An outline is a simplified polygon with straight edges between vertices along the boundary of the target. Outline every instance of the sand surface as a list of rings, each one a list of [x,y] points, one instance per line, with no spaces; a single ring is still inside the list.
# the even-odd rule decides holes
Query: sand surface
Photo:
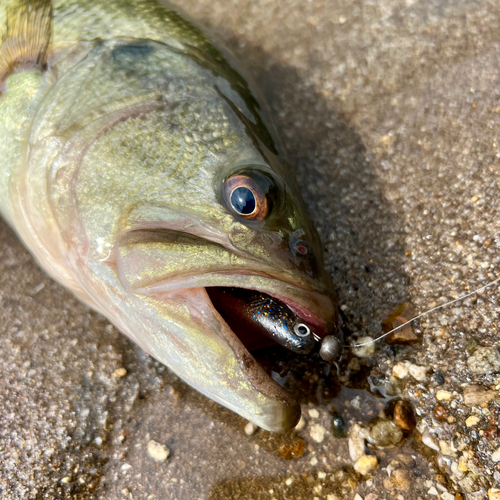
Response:
[[[0,497],[7,499],[65,499],[288,500],[486,498],[488,488],[500,483],[494,452],[500,445],[495,431],[499,414],[497,397],[484,405],[465,405],[463,391],[474,384],[495,392],[500,380],[495,373],[473,373],[467,363],[475,350],[498,343],[499,294],[496,287],[421,321],[415,329],[421,341],[416,346],[391,348],[382,342],[373,358],[348,357],[341,367],[341,382],[317,359],[294,359],[277,350],[264,357],[298,394],[304,406],[305,428],[282,437],[259,430],[248,436],[245,421],[198,394],[122,336],[101,317],[85,307],[41,271],[12,232],[0,220]],[[184,0],[181,7],[202,26],[212,31],[232,50],[263,91],[298,174],[304,196],[327,249],[327,266],[333,277],[348,331],[374,336],[380,335],[380,322],[401,302],[410,301],[420,312],[489,282],[500,272],[498,181],[500,161],[500,21],[498,2],[454,0],[216,0],[208,1]],[[353,424],[369,425],[395,393],[414,407],[419,427],[395,448],[370,450],[380,463],[371,476],[355,473],[347,439],[334,439],[330,430],[330,413],[335,409]],[[150,439],[168,447],[171,456],[161,464],[147,454]],[[416,377],[390,378],[397,363],[421,367]],[[285,451],[306,446],[298,459],[284,460]],[[449,392],[449,399],[436,400],[438,390]],[[440,405],[445,412],[440,420],[433,411]]]

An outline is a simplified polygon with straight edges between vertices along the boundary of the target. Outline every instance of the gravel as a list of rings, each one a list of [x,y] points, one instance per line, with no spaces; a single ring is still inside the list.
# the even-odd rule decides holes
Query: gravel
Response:
[[[500,447],[499,436],[489,429],[498,426],[500,377],[493,370],[470,371],[467,358],[497,343],[500,311],[496,286],[415,322],[414,329],[421,342],[412,346],[388,346],[381,342],[372,356],[340,365],[341,388],[335,373],[319,359],[298,360],[277,350],[266,357],[300,399],[305,408],[318,408],[320,417],[304,429],[281,437],[260,431],[248,437],[245,421],[193,391],[42,273],[4,222],[0,224],[0,497],[8,499],[84,499],[159,498],[223,500],[285,498],[363,498],[372,493],[387,499],[396,485],[389,479],[387,466],[401,471],[400,452],[416,458],[404,479],[411,481],[413,498],[459,493],[468,500],[492,498],[500,479],[492,453]],[[184,0],[181,5],[192,17],[218,35],[244,63],[266,97],[297,174],[306,200],[326,247],[326,266],[333,276],[348,333],[375,338],[381,333],[381,321],[401,304],[412,303],[418,313],[458,297],[493,280],[500,267],[499,143],[500,117],[500,19],[496,2],[455,0],[332,0],[212,0]],[[400,446],[374,453],[379,463],[369,485],[355,474],[347,440],[335,440],[328,431],[318,443],[308,433],[313,424],[329,428],[329,411],[337,411],[350,425],[366,425],[385,410],[391,385],[414,407],[418,428]],[[456,423],[440,422],[432,417],[438,383],[431,373],[442,373],[441,388],[455,396],[441,403]],[[158,465],[146,456],[150,434],[172,452],[167,462]],[[423,380],[391,377],[394,365],[425,367],[429,375]],[[441,455],[440,441],[446,442],[456,457]],[[473,427],[464,424],[471,415],[481,417]],[[458,463],[467,463],[467,472],[458,470]],[[125,377],[112,376],[125,367]],[[359,396],[359,405],[348,404]]]

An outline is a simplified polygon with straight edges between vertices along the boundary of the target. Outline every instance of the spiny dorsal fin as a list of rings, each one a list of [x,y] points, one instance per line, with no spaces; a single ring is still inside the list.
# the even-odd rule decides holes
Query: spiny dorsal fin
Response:
[[[0,44],[0,81],[4,80],[12,71],[19,67],[45,69],[47,60],[47,55],[52,34],[52,5],[51,0],[13,0],[6,8],[6,22]]]

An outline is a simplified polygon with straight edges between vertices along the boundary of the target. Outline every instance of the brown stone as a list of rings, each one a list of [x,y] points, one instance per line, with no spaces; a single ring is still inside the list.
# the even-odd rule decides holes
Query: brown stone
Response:
[[[479,406],[483,403],[487,403],[493,401],[498,397],[498,393],[496,391],[490,390],[483,386],[475,385],[469,385],[464,388],[463,393],[464,400],[464,404],[471,407],[474,406]]]
[[[415,313],[414,307],[408,303],[403,303],[396,308],[387,318],[382,321],[382,328],[386,334],[395,328],[404,324],[414,317]],[[419,339],[413,330],[412,324],[409,324],[388,335],[385,339],[386,343],[392,345],[398,344],[405,345],[411,345],[417,343]]]
[[[448,413],[446,409],[442,406],[436,406],[433,410],[433,415],[436,420],[440,421],[444,421],[448,418]]]
[[[395,424],[399,427],[404,430],[410,431],[414,429],[416,425],[416,422],[411,405],[405,401],[401,400],[396,403],[394,409],[393,416],[393,420]]]
[[[391,479],[396,489],[403,491],[409,491],[411,487],[410,479],[408,471],[404,469],[398,469],[393,472]]]
[[[299,458],[304,453],[305,449],[305,441],[302,439],[298,439],[295,443],[291,444],[284,444],[280,446],[279,451],[280,455],[286,460],[291,460]]]

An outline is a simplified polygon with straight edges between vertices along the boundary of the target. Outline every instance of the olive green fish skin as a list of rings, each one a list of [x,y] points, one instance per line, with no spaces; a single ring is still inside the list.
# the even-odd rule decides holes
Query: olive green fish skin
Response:
[[[212,306],[204,286],[250,287],[286,301],[326,330],[335,330],[336,314],[330,278],[323,269],[320,242],[304,208],[299,189],[282,154],[268,120],[247,83],[200,31],[174,12],[152,1],[53,1],[53,38],[46,72],[19,69],[6,79],[0,99],[0,168],[0,211],[46,270],[88,304],[103,314],[127,335],[197,389],[265,429],[281,432],[294,426],[300,415],[300,406],[261,369]],[[277,190],[270,215],[263,221],[246,221],[233,214],[224,199],[224,182],[233,172],[259,171],[273,179]],[[305,242],[310,252],[305,257],[295,250],[296,241]],[[5,25],[5,7],[10,1],[0,0],[0,26]]]

